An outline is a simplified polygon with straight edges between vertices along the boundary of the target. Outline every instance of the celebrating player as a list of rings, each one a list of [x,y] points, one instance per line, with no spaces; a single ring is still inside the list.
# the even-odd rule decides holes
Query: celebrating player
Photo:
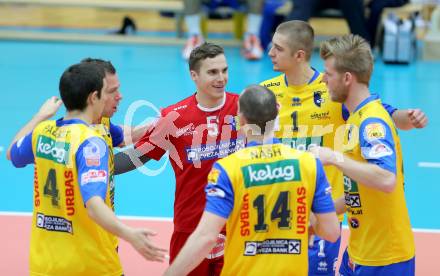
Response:
[[[224,91],[228,80],[228,68],[223,49],[216,44],[204,43],[192,52],[189,59],[189,67],[192,80],[195,82],[197,90],[195,94],[162,110],[161,115],[155,125],[136,145],[134,150],[119,153],[115,155],[116,173],[122,173],[133,169],[151,159],[159,160],[168,150],[170,155],[170,161],[176,177],[176,187],[174,207],[174,231],[172,235],[170,247],[170,262],[172,263],[189,236],[194,231],[201,216],[206,202],[204,191],[208,174],[214,162],[219,158],[224,157],[244,146],[244,141],[236,136],[238,125],[236,120],[238,95]],[[223,264],[223,256],[224,232],[218,236],[218,244],[210,254],[205,256],[205,260],[188,275],[219,275]]]
[[[373,57],[368,43],[359,36],[348,35],[324,42],[321,46],[321,56],[325,61],[325,74],[324,79],[329,89],[332,100],[346,105],[350,112],[344,137],[343,159],[331,149],[317,147],[311,150],[322,160],[323,164],[333,165],[342,171],[344,176],[345,201],[342,197],[337,204],[345,202],[350,230],[350,239],[342,261],[340,271],[340,275],[415,275],[415,257],[414,240],[404,196],[403,166],[400,142],[393,121],[381,104],[377,96],[371,95],[368,86],[373,67]]]
[[[135,249],[148,260],[163,261],[163,251],[152,244],[148,237],[154,233],[145,229],[135,229],[127,226],[117,219],[112,210],[113,202],[111,193],[109,149],[103,138],[89,125],[99,122],[111,94],[105,76],[105,72],[102,67],[89,63],[81,63],[69,67],[63,74],[60,80],[60,90],[61,98],[68,112],[65,117],[55,121],[43,121],[34,128],[34,124],[59,106],[57,99],[53,98],[46,102],[34,118],[16,136],[8,152],[8,156],[16,167],[22,167],[35,162],[33,216],[30,256],[30,275],[60,275],[68,273],[79,275],[121,275],[123,272],[117,252],[117,235],[133,245]],[[22,132],[31,132],[23,137]]]
[[[209,176],[206,191],[207,203],[201,221],[165,275],[184,275],[199,263],[215,243],[216,237],[226,223],[227,239],[225,249],[225,261],[222,275],[307,275],[308,267],[308,230],[310,210],[314,211],[316,220],[312,222],[316,232],[322,237],[335,242],[339,237],[340,231],[338,221],[330,194],[330,189],[321,164],[309,153],[293,149],[273,138],[273,123],[277,115],[277,103],[274,94],[264,86],[249,86],[241,95],[239,101],[239,112],[240,122],[247,137],[247,147],[216,162]]]
[[[345,128],[345,121],[349,115],[348,110],[339,102],[332,101],[326,85],[323,80],[323,75],[310,65],[310,58],[312,54],[314,42],[314,31],[308,23],[303,21],[289,21],[279,25],[272,39],[273,44],[269,54],[272,60],[274,70],[284,73],[261,83],[275,93],[280,109],[275,135],[286,144],[298,149],[306,150],[314,146],[323,146],[338,150],[341,150],[342,141],[341,137]],[[340,244],[340,239],[335,243],[331,243],[315,235],[312,248],[308,251],[310,255],[309,264],[309,275],[334,275]],[[427,124],[427,118],[420,109],[398,110],[388,105],[384,104],[397,126],[402,129],[421,128]],[[343,174],[333,166],[324,166],[325,171],[332,189],[332,196],[335,201],[343,195]],[[344,218],[341,214],[340,221]]]

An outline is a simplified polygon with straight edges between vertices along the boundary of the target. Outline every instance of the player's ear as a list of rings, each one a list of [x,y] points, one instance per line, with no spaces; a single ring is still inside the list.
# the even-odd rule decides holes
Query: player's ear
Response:
[[[195,70],[190,70],[190,75],[192,80],[195,81],[196,81],[198,74]]]
[[[247,121],[243,114],[240,112],[238,114],[240,126],[243,126],[247,124]]]
[[[88,105],[92,105],[93,104],[97,101],[99,100],[98,93],[98,91],[93,91],[93,92],[89,94],[88,99],[87,98]]]
[[[350,72],[345,72],[343,78],[344,83],[347,85],[351,84],[353,81],[354,75]]]

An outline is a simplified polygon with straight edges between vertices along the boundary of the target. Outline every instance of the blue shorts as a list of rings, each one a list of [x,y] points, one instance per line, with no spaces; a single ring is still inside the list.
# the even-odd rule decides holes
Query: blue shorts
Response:
[[[340,276],[403,276],[415,276],[415,257],[407,261],[392,264],[384,266],[367,266],[355,264],[354,265],[350,262],[348,253],[347,248],[344,253],[340,268],[339,270]]]
[[[313,247],[309,248],[308,254],[309,258],[309,276],[320,275],[328,275],[335,276],[336,265],[338,258],[339,251],[340,247],[341,237],[334,243],[329,242],[315,235]]]

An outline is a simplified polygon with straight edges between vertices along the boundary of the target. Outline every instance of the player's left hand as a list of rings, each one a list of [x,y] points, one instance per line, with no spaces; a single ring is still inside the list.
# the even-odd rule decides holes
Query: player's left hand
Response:
[[[408,109],[408,117],[410,120],[410,121],[414,128],[425,128],[428,122],[428,118],[424,112],[420,109]]]
[[[343,161],[342,154],[338,152],[336,152],[331,149],[327,147],[311,147],[309,151],[317,158],[321,161],[323,165],[330,165]]]

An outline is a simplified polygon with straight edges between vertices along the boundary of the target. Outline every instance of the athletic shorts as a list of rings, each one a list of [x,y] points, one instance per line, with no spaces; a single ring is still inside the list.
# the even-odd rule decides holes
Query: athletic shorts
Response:
[[[309,276],[322,275],[334,276],[336,268],[340,246],[341,241],[341,237],[334,243],[332,243],[320,238],[319,236],[315,236],[314,239],[313,247],[309,247],[308,251],[309,261]]]
[[[205,276],[203,275],[215,276],[220,275],[223,265],[223,258],[225,238],[224,234],[220,234],[216,245],[214,248],[206,258],[192,271],[187,275],[192,276]],[[177,232],[173,232],[171,239],[170,248],[170,264],[171,264],[185,244],[191,233]]]
[[[340,276],[377,276],[415,276],[415,257],[407,261],[392,264],[384,266],[367,266],[355,264],[350,260],[347,249],[346,249],[344,253],[340,268],[339,270]]]

